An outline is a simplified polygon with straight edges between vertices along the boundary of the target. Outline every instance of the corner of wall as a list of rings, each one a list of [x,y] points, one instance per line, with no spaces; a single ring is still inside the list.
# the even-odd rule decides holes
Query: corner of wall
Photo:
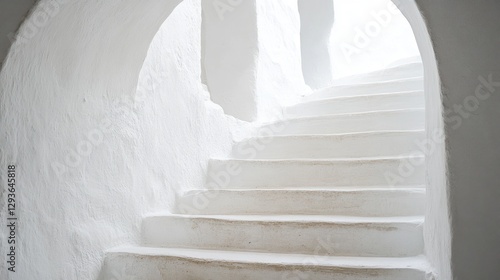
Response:
[[[451,263],[451,219],[449,207],[449,187],[446,155],[447,155],[445,138],[443,108],[440,76],[433,44],[429,33],[427,24],[415,0],[392,0],[407,18],[411,25],[417,41],[424,65],[426,106],[426,129],[427,137],[426,144],[428,148],[426,155],[427,177],[427,196],[426,219],[424,227],[424,234],[426,254],[437,275],[440,280],[452,280]]]

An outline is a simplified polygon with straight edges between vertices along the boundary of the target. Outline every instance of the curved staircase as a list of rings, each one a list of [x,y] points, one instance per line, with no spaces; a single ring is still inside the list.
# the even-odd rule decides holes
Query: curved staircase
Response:
[[[118,248],[108,252],[101,279],[161,279],[184,280],[199,279],[222,280],[250,279],[381,280],[417,280],[432,279],[430,269],[425,259],[422,229],[424,221],[425,171],[422,163],[424,159],[414,143],[424,138],[424,99],[421,63],[411,63],[380,71],[340,80],[336,86],[321,90],[305,98],[301,103],[285,109],[285,120],[262,126],[260,135],[237,144],[230,159],[215,159],[210,162],[206,189],[189,191],[177,200],[177,211],[173,214],[156,214],[145,217],[142,230],[143,236],[142,247]],[[400,174],[402,165],[414,163],[411,174],[404,174],[404,179],[394,184],[388,181],[387,174]]]

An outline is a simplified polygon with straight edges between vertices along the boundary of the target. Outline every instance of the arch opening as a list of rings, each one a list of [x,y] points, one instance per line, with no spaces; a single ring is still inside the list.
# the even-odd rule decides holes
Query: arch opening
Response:
[[[188,62],[174,53],[186,45],[170,45],[168,59],[175,58],[177,62],[164,69],[154,62],[156,57],[165,63],[165,56],[159,55],[162,42],[176,40],[195,48],[201,36],[196,28],[180,28],[184,25],[198,23],[201,6],[195,1],[100,1],[68,1],[60,6],[60,11],[27,42],[12,47],[0,75],[2,112],[0,136],[6,144],[3,148],[2,166],[7,166],[9,162],[22,162],[24,174],[34,174],[21,180],[27,191],[23,195],[25,203],[39,206],[40,212],[36,214],[24,212],[25,216],[40,222],[25,226],[26,232],[38,232],[47,225],[59,226],[57,235],[26,237],[22,246],[43,251],[52,251],[59,259],[50,264],[41,255],[25,261],[34,265],[23,268],[19,277],[28,279],[32,275],[49,278],[77,279],[77,277],[93,278],[100,268],[102,251],[123,242],[137,242],[139,233],[137,229],[140,218],[144,213],[168,208],[158,201],[173,201],[172,191],[175,187],[200,184],[199,179],[184,181],[183,177],[194,178],[193,174],[187,174],[185,170],[164,162],[164,158],[177,157],[184,167],[189,166],[202,178],[203,167],[199,166],[199,158],[205,159],[214,154],[223,154],[230,149],[237,127],[246,124],[224,116],[220,109],[205,102],[209,97],[199,88],[201,72],[194,67],[201,59],[201,53]],[[426,225],[427,241],[428,253],[435,264],[443,269],[440,273],[446,279],[448,264],[447,210],[434,205],[447,205],[444,157],[444,144],[438,144],[433,154],[427,159],[430,203]],[[414,1],[396,3],[412,25],[421,52],[425,70],[427,117],[428,132],[442,131],[441,95],[436,60],[426,25]],[[142,108],[121,103],[121,96],[134,96],[138,85],[156,96]],[[177,153],[162,142],[167,138],[173,146],[203,147],[192,152],[187,149]],[[103,216],[95,211],[84,217],[79,217],[78,209],[89,207],[107,213]],[[197,115],[201,120],[193,124],[179,121],[188,114]],[[186,133],[204,140],[186,144],[181,141]],[[42,0],[26,22],[30,22],[49,0]],[[164,95],[164,91],[178,91],[179,95],[170,100]],[[68,263],[55,276],[53,264]],[[179,7],[175,14],[176,20],[167,21],[175,7]],[[165,84],[155,81],[158,74],[161,79],[171,76]],[[79,269],[77,263],[90,263],[89,267]],[[111,112],[110,108],[116,107],[117,99],[120,104],[116,112]],[[93,139],[96,129],[104,135]],[[126,236],[130,228],[134,228],[133,237]],[[20,121],[11,122],[13,112]],[[163,24],[165,33],[157,33]],[[96,179],[92,182],[87,181],[88,175]],[[189,89],[201,95],[188,94]],[[159,137],[157,131],[168,131]],[[83,148],[92,144],[90,151]],[[59,240],[56,246],[50,240]],[[174,170],[166,174],[161,174],[166,170]],[[168,105],[166,110],[158,105]],[[170,115],[161,113],[170,110]],[[119,224],[115,228],[108,224]],[[171,70],[177,67],[181,72]],[[82,251],[90,243],[94,244]],[[61,194],[53,195],[56,190]]]

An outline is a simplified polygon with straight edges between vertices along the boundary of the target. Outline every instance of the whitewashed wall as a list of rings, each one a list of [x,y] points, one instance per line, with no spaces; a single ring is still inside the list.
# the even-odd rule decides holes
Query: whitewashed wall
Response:
[[[179,4],[163,25],[163,21],[180,1],[149,0],[145,1],[88,1],[64,2],[46,24],[38,29],[35,36],[14,46],[7,59],[0,77],[1,88],[0,97],[1,181],[5,182],[7,164],[17,164],[19,228],[17,250],[17,273],[7,275],[5,253],[0,258],[0,279],[34,279],[47,280],[96,279],[102,264],[104,250],[124,244],[135,244],[139,239],[141,216],[149,212],[168,211],[177,192],[203,185],[206,160],[212,156],[223,156],[229,152],[233,139],[245,131],[245,125],[224,115],[220,107],[210,102],[208,94],[200,88],[200,3],[195,0],[186,0]],[[0,229],[1,252],[6,252],[6,228]],[[5,200],[2,194],[0,217],[5,222]],[[150,46],[151,40],[161,26],[160,30]]]
[[[446,158],[445,124],[443,120],[443,100],[440,76],[433,40],[429,28],[420,12],[415,0],[394,0],[399,6],[401,10],[412,26],[421,53],[424,66],[425,78],[426,114],[426,125],[427,141],[423,149],[426,154],[426,185],[427,189],[426,206],[426,220],[424,227],[425,250],[428,259],[435,270],[438,279],[442,280],[453,279],[451,269],[451,241],[452,237],[451,222],[449,207],[449,195],[448,166]]]
[[[449,279],[465,280],[470,279],[486,280],[500,278],[499,258],[500,254],[500,176],[500,128],[498,124],[500,99],[500,66],[498,26],[500,26],[500,2],[492,0],[449,0],[437,1],[415,0],[426,22],[436,56],[441,83],[442,98],[440,106],[443,110],[446,141],[447,181],[448,185],[443,200],[448,200],[449,214],[451,218],[451,262],[452,274]],[[442,225],[438,225],[434,234],[436,239],[442,238]],[[436,222],[445,218],[441,211],[441,217],[434,217]],[[448,262],[448,258],[441,258],[440,261]]]
[[[298,9],[297,0],[282,0],[278,1],[258,0],[233,1],[228,0],[203,0],[203,59],[204,75],[213,100],[224,108],[226,113],[246,121],[268,121],[273,118],[281,117],[281,107],[298,102],[300,96],[309,93],[310,89],[305,83],[302,73],[300,35],[300,19]]]
[[[298,5],[296,0],[283,0],[279,1],[257,0],[257,12],[258,44],[259,50],[257,74],[257,84],[259,119],[264,120],[280,117],[282,107],[293,104],[299,101],[299,97],[310,92],[310,88],[305,83],[302,72],[300,41],[300,18],[298,10]]]
[[[318,89],[328,87],[333,84],[333,76],[331,63],[330,46],[330,38],[335,16],[334,5],[333,0],[298,0],[299,9],[301,24],[301,43],[302,63],[303,75],[306,82],[312,89]]]

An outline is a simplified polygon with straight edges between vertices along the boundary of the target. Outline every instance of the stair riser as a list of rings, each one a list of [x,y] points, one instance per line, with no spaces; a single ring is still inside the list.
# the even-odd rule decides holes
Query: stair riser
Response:
[[[143,223],[143,242],[144,246],[160,247],[202,248],[207,249],[253,251],[279,253],[312,254],[320,253],[331,256],[392,257],[416,256],[423,253],[422,227],[418,224],[404,223],[362,223],[358,224],[321,222],[260,221],[224,220],[219,219],[160,216],[146,218]]]
[[[188,193],[177,201],[177,214],[209,215],[337,215],[370,217],[397,216],[415,216],[424,215],[425,190],[371,191],[366,190],[362,191],[280,191],[275,190],[263,191],[222,191],[200,191]]]
[[[406,159],[398,159],[355,161],[329,161],[319,162],[297,161],[274,161],[270,162],[262,161],[213,160],[210,163],[207,181],[207,186],[211,189],[274,188],[301,187],[327,187],[356,186],[360,187],[367,186],[415,186],[424,184],[425,167],[421,158],[416,158],[413,162]]]
[[[425,129],[425,117],[424,110],[403,110],[399,111],[385,111],[373,113],[348,115],[329,116],[314,118],[294,119],[262,127],[264,129],[274,131],[274,136],[279,135],[297,135],[318,134],[322,135],[329,134],[360,133],[370,131],[418,130]]]
[[[392,110],[425,108],[425,102],[423,92],[411,92],[413,93],[390,94],[367,96],[362,96],[350,98],[333,99],[306,103],[285,109],[285,115],[288,118],[316,116],[349,113],[356,113],[377,110]]]
[[[356,134],[340,136],[304,136],[251,138],[234,146],[232,157],[238,159],[296,159],[300,158],[307,159],[349,158],[368,157],[388,157],[393,156],[408,155],[421,149],[418,144],[425,138],[424,132],[391,132],[385,133]]]
[[[303,100],[307,101],[330,98],[341,97],[345,97],[365,95],[375,94],[392,93],[399,92],[420,91],[424,91],[424,85],[423,78],[419,78],[415,79],[410,79],[394,81],[382,83],[373,83],[353,85],[340,86],[336,86],[331,88],[323,89],[308,96]]]
[[[336,279],[341,280],[425,280],[425,272],[412,269],[387,269],[365,268],[345,268],[311,267],[306,265],[315,264],[315,259],[322,256],[304,258],[305,265],[276,265],[226,262],[163,256],[150,256],[119,254],[108,254],[100,276],[98,280],[123,279],[173,280],[191,280],[195,279],[212,280],[262,280],[266,279],[299,280],[305,279],[326,280]]]

